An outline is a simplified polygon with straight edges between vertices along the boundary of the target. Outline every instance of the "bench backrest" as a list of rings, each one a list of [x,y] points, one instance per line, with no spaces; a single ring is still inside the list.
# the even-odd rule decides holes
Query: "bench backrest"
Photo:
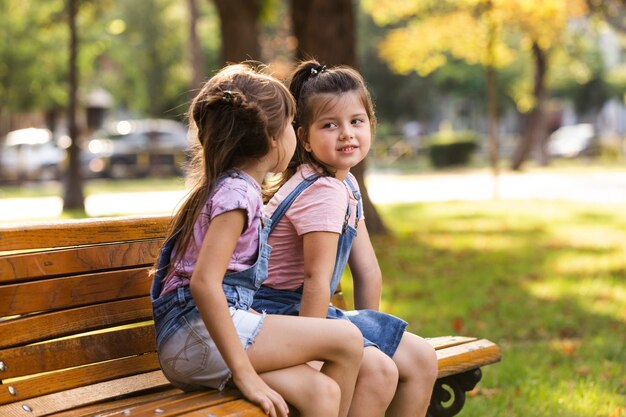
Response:
[[[171,217],[164,215],[72,220],[0,226],[0,416],[37,416],[140,391],[163,389],[169,385],[160,371],[156,351],[149,292],[151,281],[150,271],[157,257]],[[345,307],[340,288],[333,298],[333,304]]]
[[[4,404],[16,403],[16,410],[26,410],[31,415],[39,415],[38,410],[66,409],[67,398],[53,395],[62,391],[75,390],[74,397],[89,396],[86,402],[166,385],[156,357],[149,290],[151,279],[149,272],[157,256],[171,216],[136,216],[117,218],[76,220],[0,227],[0,408],[9,414]],[[116,380],[115,384],[106,382]]]

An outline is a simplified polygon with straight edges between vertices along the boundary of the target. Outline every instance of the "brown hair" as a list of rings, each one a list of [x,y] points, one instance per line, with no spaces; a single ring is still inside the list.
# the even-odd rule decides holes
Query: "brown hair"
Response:
[[[304,145],[308,142],[309,128],[316,116],[317,111],[325,106],[331,98],[322,95],[338,95],[349,92],[356,92],[359,96],[365,109],[370,122],[370,126],[373,136],[376,126],[376,120],[373,102],[364,80],[359,72],[349,66],[340,66],[328,68],[315,60],[303,61],[297,65],[289,82],[289,89],[296,100],[297,108],[294,126],[298,135],[298,139],[295,153],[281,179],[275,187],[276,190],[294,175],[299,165],[306,163],[315,166],[325,175],[333,176],[317,158],[307,151]]]
[[[270,137],[279,138],[296,111],[295,102],[289,91],[281,82],[270,75],[261,72],[264,68],[251,62],[228,65],[207,81],[191,103],[189,111],[189,126],[195,137],[190,145],[191,159],[188,169],[188,181],[193,185],[186,200],[178,210],[170,225],[169,236],[175,235],[179,245],[176,256],[169,261],[172,265],[178,262],[189,246],[192,240],[194,225],[220,175],[226,171],[263,157],[270,151]]]

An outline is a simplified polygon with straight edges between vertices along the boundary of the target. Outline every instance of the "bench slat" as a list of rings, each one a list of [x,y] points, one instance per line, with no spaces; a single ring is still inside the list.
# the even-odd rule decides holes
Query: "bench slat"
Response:
[[[183,394],[181,390],[172,387],[157,391],[145,394],[143,393],[136,396],[112,400],[105,402],[93,404],[70,410],[54,414],[54,417],[83,417],[106,416],[111,412],[145,403],[151,403],[158,400]]]
[[[205,410],[210,407],[219,407],[224,404],[242,398],[241,394],[238,390],[232,389],[226,389],[221,392],[214,390],[197,391],[160,399],[149,403],[143,402],[136,405],[118,409],[116,412],[107,412],[105,417],[124,417],[128,415],[135,417],[152,417],[157,416],[161,417],[186,416],[193,412]],[[206,417],[208,413],[203,411],[202,417]],[[246,403],[249,409],[253,406],[246,402]],[[224,414],[216,414],[221,416]]]
[[[437,350],[436,352],[438,360],[438,378],[459,373],[499,361],[501,357],[501,353],[499,347],[494,343],[485,339],[476,340],[476,341]]]
[[[57,340],[36,344],[7,349],[0,351],[0,360],[5,363],[6,369],[2,374],[3,379],[11,378],[58,370],[91,363],[146,353],[155,352],[155,344],[154,325],[149,322],[142,326],[120,329],[116,331],[99,332],[83,336]]]
[[[97,402],[150,389],[169,386],[169,383],[160,370],[149,373],[122,378],[73,389],[0,406],[0,417],[38,417]],[[23,406],[27,406],[31,411],[24,410]]]
[[[259,407],[253,406],[248,402],[242,399],[233,401],[217,406],[210,407],[202,410],[193,411],[193,413],[181,414],[180,417],[204,417],[211,414],[222,417],[265,417],[267,416]]]
[[[162,239],[129,243],[107,244],[95,246],[22,254],[8,255],[0,258],[0,283],[10,283],[28,280],[34,278],[76,274],[109,269],[118,269],[126,267],[147,266],[152,265],[157,257],[162,243]]]
[[[425,339],[437,350],[470,342],[477,340],[478,339],[474,337],[456,336],[441,336],[439,337],[429,338]]]
[[[146,267],[141,267],[120,271],[104,272],[68,277],[0,286],[0,317],[73,307],[102,302],[148,295],[151,282],[151,277],[148,272],[150,268]]]
[[[152,320],[152,310],[149,296],[140,298],[118,301],[56,312],[27,316],[6,321],[0,321],[0,349],[22,344],[37,342],[43,340],[61,337],[76,333],[82,333],[107,327],[135,322]],[[23,331],[28,328],[28,332]]]
[[[112,218],[98,218],[63,220],[37,224],[27,224],[7,225],[0,227],[0,252],[30,249],[69,247],[98,243],[106,243],[148,239],[163,238],[165,234],[171,219],[170,215],[155,216],[139,216]]]
[[[159,364],[156,352],[143,355],[111,361],[49,373],[25,379],[19,379],[5,384],[8,388],[0,390],[0,404],[6,404],[11,402],[20,401],[65,390],[71,389],[90,384],[107,381],[113,379],[159,370]],[[14,395],[10,394],[8,387],[12,387]]]

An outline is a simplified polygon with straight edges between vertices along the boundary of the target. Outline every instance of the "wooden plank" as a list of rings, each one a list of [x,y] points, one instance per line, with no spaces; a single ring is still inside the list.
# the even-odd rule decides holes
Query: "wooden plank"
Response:
[[[158,256],[162,239],[144,241],[110,244],[22,254],[7,255],[0,258],[0,283],[10,283],[26,281],[34,278],[76,274],[103,270],[152,265]]]
[[[210,407],[217,406],[231,402],[243,397],[237,389],[227,389],[221,392],[214,390],[208,389],[206,390],[186,393],[162,398],[153,402],[149,403],[142,402],[135,405],[117,409],[115,412],[107,412],[105,417],[124,417],[129,415],[135,417],[170,417],[186,415],[197,410],[204,410]],[[247,407],[253,407],[249,402]],[[206,417],[208,414],[204,412],[203,416]]]
[[[428,338],[426,339],[436,350],[458,345],[461,344],[471,342],[478,339],[474,337],[458,336],[442,336],[440,337]]]
[[[156,391],[120,399],[98,403],[54,414],[54,417],[90,417],[99,416],[103,417],[107,416],[110,412],[114,412],[137,404],[150,403],[157,401],[163,398],[173,396],[183,392],[179,389],[171,387]]]
[[[155,352],[155,342],[154,327],[152,323],[146,323],[143,327],[122,328],[115,331],[93,333],[83,336],[57,340],[48,342],[7,349],[0,351],[0,360],[4,362],[6,369],[2,374],[3,379],[36,374],[119,358],[146,353]]]
[[[43,396],[0,406],[0,417],[37,417],[50,415],[62,411],[126,395],[150,389],[170,386],[162,371],[153,372],[90,385]],[[23,407],[28,407],[29,412]]]
[[[43,340],[61,337],[77,333],[82,333],[107,327],[135,322],[152,320],[152,310],[150,297],[137,298],[100,304],[68,310],[22,317],[0,322],[0,349],[28,343],[38,342]]]
[[[197,410],[189,413],[181,414],[180,417],[204,417],[212,415],[219,417],[267,417],[267,415],[258,407],[245,400],[242,399],[229,402],[223,404],[206,408],[201,410]]]
[[[24,314],[35,312],[82,306],[96,303],[148,295],[152,279],[149,275],[150,267],[141,267],[120,271],[102,272],[68,277],[0,286],[0,317]]]
[[[494,343],[485,339],[481,339],[475,341],[442,349],[436,351],[438,360],[439,378],[477,368],[489,364],[497,362],[501,359],[501,353],[499,347]]]
[[[9,251],[59,247],[73,247],[87,244],[121,242],[130,240],[163,238],[169,225],[171,219],[170,215],[128,216],[109,218],[99,218],[60,220],[50,222],[13,224],[0,226],[0,252]]]
[[[5,384],[0,391],[0,405],[28,399],[65,390],[77,388],[82,386],[128,376],[159,370],[159,363],[156,353],[142,355],[111,361],[49,373],[25,379],[19,379]]]

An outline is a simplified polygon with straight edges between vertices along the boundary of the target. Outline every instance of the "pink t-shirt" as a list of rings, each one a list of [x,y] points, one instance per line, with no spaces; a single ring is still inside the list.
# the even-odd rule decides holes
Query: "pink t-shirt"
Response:
[[[276,289],[291,290],[297,289],[303,284],[304,268],[303,235],[310,232],[328,232],[341,233],[349,202],[351,207],[350,225],[354,226],[357,202],[352,193],[344,182],[332,177],[321,177],[299,195],[288,210],[275,227],[268,240],[272,248],[269,264],[269,276],[263,285]],[[303,165],[298,170],[294,176],[287,181],[272,198],[267,205],[266,210],[267,215],[271,216],[277,207],[301,181],[315,172],[311,166]],[[352,174],[348,174],[353,184],[358,188],[356,180]]]
[[[259,242],[259,228],[262,209],[261,189],[257,182],[245,173],[240,171],[239,173],[247,179],[231,175],[227,177],[216,185],[212,194],[200,213],[194,227],[193,238],[181,260],[168,275],[164,283],[161,296],[179,287],[189,285],[189,281],[194,270],[200,249],[211,219],[223,213],[238,209],[244,209],[247,215],[247,224],[237,243],[235,250],[229,262],[227,272],[237,272],[248,268],[256,262]],[[172,252],[172,258],[176,255],[178,247],[176,243]]]

